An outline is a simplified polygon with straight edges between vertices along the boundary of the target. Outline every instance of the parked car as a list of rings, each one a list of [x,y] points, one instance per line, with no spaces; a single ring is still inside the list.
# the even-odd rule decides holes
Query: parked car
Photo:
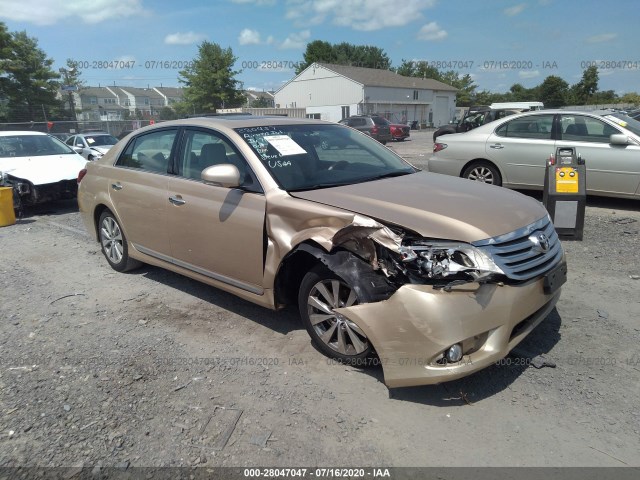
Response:
[[[483,126],[463,134],[448,135],[435,143],[433,153],[428,162],[428,171],[450,175],[513,188],[542,190],[544,180],[545,164],[558,147],[574,147],[585,161],[587,171],[586,180],[588,194],[640,199],[640,122],[618,112],[606,111],[592,111],[541,110],[512,116]]]
[[[557,302],[566,273],[563,250],[549,217],[540,203],[517,192],[419,171],[361,131],[318,120],[277,117],[232,118],[212,117],[170,121],[140,129],[97,161],[89,162],[79,176],[78,204],[86,227],[99,242],[106,260],[117,271],[128,271],[144,262],[165,268],[235,294],[272,310],[297,304],[303,324],[320,351],[338,361],[358,365],[382,363],[386,384],[391,387],[438,383],[467,375],[499,361],[545,318]],[[321,137],[350,148],[322,150]]]
[[[392,140],[390,125],[390,122],[382,116],[372,115],[358,115],[348,117],[340,121],[339,123],[356,129],[367,134],[384,145],[388,142]]]
[[[478,106],[474,107],[470,107],[466,114],[459,122],[439,127],[433,134],[433,141],[436,142],[438,137],[449,134],[466,132],[485,124],[504,117],[522,112],[524,110],[511,108],[506,109],[502,108],[495,108],[484,106]]]
[[[78,134],[67,139],[65,143],[73,148],[85,158],[91,161],[100,158],[114,145],[118,142],[117,138],[107,133],[89,133],[85,134]]]
[[[410,137],[410,127],[405,124],[397,124],[391,123],[389,126],[391,135],[393,140],[400,141],[404,141],[405,139]]]
[[[49,133],[51,136],[63,142],[65,142],[71,135],[67,133]]]
[[[0,136],[0,184],[4,186],[11,186],[14,190],[14,199],[16,204],[31,205],[64,198],[72,198],[76,196],[78,172],[84,168],[87,161],[69,147],[53,137],[47,134],[39,132],[15,131],[1,131]]]

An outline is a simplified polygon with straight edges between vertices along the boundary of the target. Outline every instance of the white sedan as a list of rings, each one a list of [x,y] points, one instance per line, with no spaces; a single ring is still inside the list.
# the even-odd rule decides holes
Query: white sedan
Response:
[[[539,190],[543,188],[545,167],[547,161],[558,147],[574,147],[585,161],[587,172],[587,194],[640,199],[640,122],[618,112],[610,111],[591,111],[542,110],[515,115],[483,125],[469,132],[440,136],[434,146],[433,153],[428,162],[428,171],[456,176],[510,188]]]
[[[0,185],[13,187],[15,194],[14,198],[20,203],[28,205],[64,198],[74,198],[77,194],[77,176],[87,163],[85,159],[69,147],[50,135],[39,132],[25,131],[5,131],[0,133]]]

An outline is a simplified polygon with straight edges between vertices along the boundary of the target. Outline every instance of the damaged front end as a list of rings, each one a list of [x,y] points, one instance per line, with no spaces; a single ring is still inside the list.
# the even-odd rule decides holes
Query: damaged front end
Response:
[[[394,226],[388,227],[366,217],[354,215],[350,223],[339,229],[327,240],[331,247],[328,251],[314,244],[300,244],[297,249],[315,256],[332,272],[344,280],[357,294],[358,303],[333,309],[337,318],[355,324],[373,346],[384,371],[385,383],[390,387],[430,384],[456,379],[485,368],[503,357],[549,314],[559,297],[559,290],[549,294],[543,293],[543,278],[527,282],[514,282],[488,252],[479,247],[463,242],[425,239],[414,233]]]
[[[332,239],[333,245],[348,251],[365,262],[356,262],[360,274],[368,269],[383,275],[397,288],[406,284],[429,284],[447,291],[454,286],[472,282],[483,283],[499,280],[504,273],[488,254],[473,245],[460,242],[424,239],[394,227],[390,228],[367,218],[356,216],[351,224],[337,232]],[[326,265],[338,275],[347,273],[343,261],[325,260]]]
[[[19,178],[5,173],[1,175],[0,186],[11,187],[13,190],[14,208],[19,210],[24,206],[29,206],[50,201],[77,197],[77,180],[64,180],[49,184],[35,185],[28,180]]]

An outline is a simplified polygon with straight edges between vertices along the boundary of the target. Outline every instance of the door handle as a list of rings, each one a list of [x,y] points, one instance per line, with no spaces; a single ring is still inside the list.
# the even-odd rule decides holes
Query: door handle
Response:
[[[490,148],[495,149],[502,149],[505,147],[501,144],[497,143],[498,144],[490,145]]]
[[[117,183],[113,183],[111,186],[114,190],[118,191],[123,189],[123,187],[119,182]]]
[[[169,197],[169,202],[173,204],[173,205],[180,206],[186,204],[186,201],[182,199],[183,198],[179,195],[177,195],[175,196]]]

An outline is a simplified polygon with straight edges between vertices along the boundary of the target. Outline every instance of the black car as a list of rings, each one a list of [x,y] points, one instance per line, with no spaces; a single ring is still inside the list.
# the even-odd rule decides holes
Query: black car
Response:
[[[503,118],[507,116],[522,112],[522,110],[512,109],[493,109],[487,106],[477,106],[475,107],[470,107],[464,117],[456,124],[445,125],[437,129],[433,135],[433,141],[436,142],[437,137],[448,134],[459,133],[463,133],[495,120]]]
[[[384,117],[376,115],[354,115],[346,118],[340,121],[341,124],[346,125],[359,130],[369,135],[384,145],[388,142],[392,140],[392,136],[390,126],[390,122]]]

